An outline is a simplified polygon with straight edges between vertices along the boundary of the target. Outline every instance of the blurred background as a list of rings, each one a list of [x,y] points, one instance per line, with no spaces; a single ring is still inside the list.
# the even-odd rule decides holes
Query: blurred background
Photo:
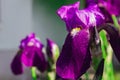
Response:
[[[46,45],[46,38],[49,38],[56,42],[59,46],[61,48],[64,42],[66,34],[67,34],[66,28],[64,22],[57,16],[56,11],[59,7],[65,4],[70,4],[75,2],[79,0],[0,0],[0,80],[29,80],[31,79],[30,74],[31,76],[29,69],[25,69],[25,73],[22,75],[18,76],[14,76],[11,71],[10,68],[10,64],[12,60],[18,49],[19,43],[20,45],[20,40],[30,33],[31,32],[35,32],[36,34],[40,39],[43,44]],[[84,6],[84,0],[80,0],[81,4],[80,3],[81,7],[79,8],[83,8]],[[118,63],[117,64],[118,66]]]

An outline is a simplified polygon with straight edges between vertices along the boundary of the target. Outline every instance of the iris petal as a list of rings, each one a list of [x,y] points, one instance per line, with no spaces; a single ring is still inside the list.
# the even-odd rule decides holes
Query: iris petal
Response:
[[[17,75],[17,74],[21,74],[23,71],[22,63],[26,65],[27,67],[31,67],[34,66],[38,68],[41,72],[45,71],[47,68],[47,62],[45,58],[45,56],[43,52],[43,47],[44,47],[42,43],[40,41],[35,35],[36,34],[32,33],[27,36],[25,37],[27,38],[22,39],[21,42],[20,47],[19,45],[20,50],[14,58],[12,63],[11,64],[11,68],[13,73]]]
[[[113,14],[117,16],[120,15],[120,10],[119,6],[120,4],[120,0],[98,0],[98,4],[106,9],[109,13],[110,14],[112,15]]]
[[[76,3],[70,5],[64,6],[63,6],[57,10],[57,13],[63,21],[65,21],[67,28],[68,31],[71,31],[71,29],[76,27],[77,19],[75,16],[77,16],[75,14],[76,12],[79,8],[80,2],[76,2]]]
[[[67,79],[77,79],[84,73],[85,73],[88,68],[89,68],[90,64],[91,58],[89,50],[89,40],[90,38],[89,31],[85,29],[83,30],[82,30],[76,33],[74,36],[70,33],[68,34],[62,49],[62,51],[59,58],[58,59],[56,66],[57,70],[57,74],[61,77]]]
[[[77,2],[75,3],[70,5],[64,6],[63,6],[59,9],[58,9],[57,13],[60,17],[66,24],[68,32],[69,30],[69,32],[74,28],[83,26],[82,27],[82,28],[97,26],[103,23],[105,18],[104,17],[100,11],[98,5],[96,4],[89,5],[88,7],[82,10],[79,10],[79,2]]]
[[[109,36],[109,41],[112,47],[116,57],[117,57],[117,58],[120,63],[120,38],[119,31],[114,27],[110,25],[105,25],[107,26],[101,27],[106,30]]]
[[[14,58],[11,64],[11,68],[12,72],[16,75],[22,74],[23,72],[23,70],[21,60],[21,51],[19,51]]]
[[[33,58],[35,54],[35,48],[33,47],[28,47],[24,48],[24,50],[22,52],[21,60],[23,64],[24,63],[26,66],[31,67],[33,64]]]
[[[47,53],[48,57],[52,58],[53,56],[53,51],[54,45],[56,45],[52,40],[48,39],[47,40]]]
[[[71,16],[74,12],[74,11],[78,9],[79,9],[80,2],[76,2],[76,3],[70,5],[64,6],[63,6],[57,10],[57,14],[59,15],[61,19],[66,20],[68,17],[69,19],[68,15]],[[73,11],[70,13],[67,12],[70,10],[72,10],[70,9],[75,10]]]
[[[92,26],[92,27],[95,26],[102,25],[100,24],[104,23],[105,18],[104,17],[100,11],[97,5],[91,5],[89,6],[83,10],[80,10],[76,12],[77,17],[76,15],[77,19],[78,17],[77,25],[80,25],[84,28],[88,27],[88,28]],[[81,24],[82,21],[83,24]]]
[[[46,48],[48,57],[49,58],[53,61],[56,62],[58,58],[59,54],[59,49],[56,43],[50,39],[47,39],[47,50]]]
[[[47,64],[48,64],[42,51],[43,50],[39,50],[37,51],[36,51],[34,56],[33,59],[33,66],[35,66],[42,72],[44,72],[47,68]]]

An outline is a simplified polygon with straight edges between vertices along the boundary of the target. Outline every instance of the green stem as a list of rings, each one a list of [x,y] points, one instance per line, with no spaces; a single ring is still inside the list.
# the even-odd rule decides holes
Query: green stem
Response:
[[[106,50],[108,45],[108,41],[106,35],[106,33],[103,29],[100,33],[101,44],[102,54],[103,58],[105,59],[107,55],[107,54]]]
[[[117,19],[115,15],[111,15],[113,21],[115,26],[119,31],[120,33],[120,26]]]
[[[37,68],[33,67],[31,69],[32,76],[32,80],[37,80],[36,69]]]
[[[56,66],[55,62],[54,64],[49,65],[51,66],[51,70],[49,71],[48,69],[47,74],[47,80],[55,80],[56,76],[56,71],[55,73]]]
[[[114,80],[114,74],[112,60],[112,54],[113,52],[111,47],[108,43],[108,42],[105,31],[101,31],[100,33],[101,43],[102,41],[101,46],[103,57],[105,60],[104,66],[104,70],[102,80]]]
[[[50,71],[52,72],[47,72],[47,80],[55,80],[56,73],[54,72],[56,71]]]
[[[112,53],[113,53],[112,49],[110,45],[108,45],[107,52],[108,54],[105,61],[105,64],[103,76],[103,80],[115,80],[114,75],[114,73],[112,61]]]
[[[84,80],[89,80],[89,76],[88,72],[85,73],[85,77],[86,79]]]

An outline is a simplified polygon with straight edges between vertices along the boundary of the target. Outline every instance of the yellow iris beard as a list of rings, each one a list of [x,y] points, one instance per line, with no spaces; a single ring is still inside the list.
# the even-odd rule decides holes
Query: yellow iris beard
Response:
[[[80,28],[74,28],[73,30],[72,28],[71,35],[74,36],[82,29]]]

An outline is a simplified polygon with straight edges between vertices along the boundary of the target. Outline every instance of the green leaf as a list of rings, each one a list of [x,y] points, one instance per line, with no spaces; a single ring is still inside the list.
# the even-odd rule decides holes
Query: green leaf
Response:
[[[103,74],[103,80],[115,80],[114,75],[114,73],[112,61],[112,53],[113,53],[112,49],[110,45],[108,45],[107,52],[108,54],[105,60],[105,61],[104,74],[103,72],[104,76]]]
[[[99,64],[94,77],[93,80],[102,80],[102,78],[104,67],[104,59],[102,59]]]
[[[37,80],[36,71],[36,67],[32,67],[31,70],[32,76],[32,80]]]
[[[101,44],[102,54],[104,59],[105,59],[107,55],[107,51],[105,50],[107,50],[108,42],[106,35],[106,32],[103,30],[101,31],[100,31],[99,35],[100,33]]]
[[[115,15],[113,15],[111,16],[113,21],[116,28],[120,31],[120,26],[117,19]]]

